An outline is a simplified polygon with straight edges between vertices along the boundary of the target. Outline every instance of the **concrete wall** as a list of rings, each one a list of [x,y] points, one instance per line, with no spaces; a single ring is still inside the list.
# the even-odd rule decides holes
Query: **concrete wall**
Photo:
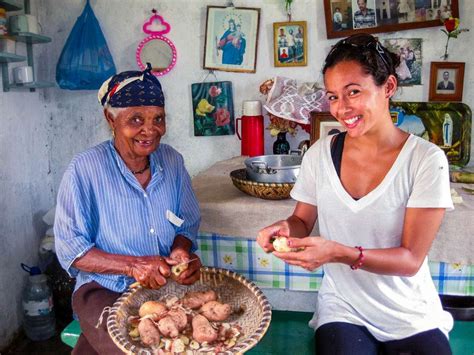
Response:
[[[24,275],[19,266],[20,262],[32,263],[36,260],[39,241],[47,226],[39,219],[54,203],[56,191],[63,172],[73,155],[110,137],[95,91],[67,91],[54,88],[39,91],[35,93],[23,92],[0,93],[0,254],[0,349],[7,344],[21,323],[21,291],[24,281]],[[183,0],[163,0],[158,2],[150,0],[90,0],[98,18],[119,71],[136,69],[135,50],[138,44],[145,36],[141,29],[142,24],[150,15],[150,10],[155,6],[172,27],[168,37],[174,41],[178,51],[178,61],[174,71],[161,79],[166,95],[168,133],[163,141],[174,146],[183,154],[190,173],[194,175],[218,161],[240,154],[240,143],[236,136],[218,137],[193,137],[190,84],[204,80],[206,73],[202,68],[206,5],[223,5],[225,1]],[[335,40],[326,40],[322,0],[299,0],[294,2],[293,19],[308,21],[309,62],[307,67],[285,68],[273,68],[272,22],[286,21],[283,0],[235,0],[236,6],[261,7],[261,19],[256,74],[215,72],[219,80],[229,80],[233,82],[236,117],[240,117],[242,100],[264,99],[257,90],[263,81],[276,75],[286,76],[305,81],[321,81],[320,71],[325,55]],[[35,46],[36,70],[40,79],[53,81],[58,58],[75,21],[83,9],[85,0],[32,0],[33,13],[38,15],[45,34],[53,38],[53,43]],[[423,38],[424,61],[423,76],[424,85],[401,89],[397,99],[408,101],[428,101],[429,62],[438,60],[443,53],[446,36],[437,27],[394,33],[379,34],[380,38]],[[473,32],[468,32],[450,43],[450,60],[466,62],[464,102],[474,108],[474,80],[472,71],[474,60]],[[463,27],[474,29],[474,4],[467,0],[459,0]],[[300,133],[291,143],[293,149],[307,135]],[[273,138],[266,135],[266,151],[270,154]]]

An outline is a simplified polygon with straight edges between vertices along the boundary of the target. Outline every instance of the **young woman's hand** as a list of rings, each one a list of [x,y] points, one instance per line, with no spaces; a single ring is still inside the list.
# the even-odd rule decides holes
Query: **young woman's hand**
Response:
[[[288,238],[288,246],[291,248],[301,248],[302,250],[291,252],[278,252],[274,251],[272,254],[291,265],[299,266],[310,271],[313,271],[326,263],[333,261],[334,255],[335,243],[327,240],[321,237],[311,236],[310,237],[300,238]]]
[[[264,251],[268,253],[274,251],[272,240],[279,236],[288,236],[289,232],[289,225],[286,220],[282,220],[260,230],[257,236],[257,242]]]

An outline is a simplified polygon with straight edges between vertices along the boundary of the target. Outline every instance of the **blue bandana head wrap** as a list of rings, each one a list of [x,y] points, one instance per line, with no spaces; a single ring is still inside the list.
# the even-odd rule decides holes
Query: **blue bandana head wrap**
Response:
[[[101,87],[98,94],[98,99],[102,106],[108,105],[112,107],[153,106],[164,107],[164,97],[160,82],[151,72],[152,66],[147,62],[147,67],[143,72],[139,71],[128,71],[117,74],[113,76],[104,82]]]

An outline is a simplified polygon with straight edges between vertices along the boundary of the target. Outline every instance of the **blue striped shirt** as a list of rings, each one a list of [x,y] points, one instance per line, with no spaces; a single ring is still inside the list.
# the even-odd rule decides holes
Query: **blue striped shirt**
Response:
[[[191,186],[191,180],[185,168],[182,156],[170,146],[163,144],[150,156],[151,179],[145,190],[125,164],[114,147],[113,141],[106,141],[74,157],[63,177],[58,193],[54,228],[56,252],[61,265],[72,277],[76,277],[75,291],[83,284],[94,281],[111,290],[122,293],[134,279],[123,275],[101,274],[85,272],[72,266],[73,262],[93,247],[115,254],[143,256],[148,255],[169,255],[175,236],[182,235],[193,241],[193,250],[196,250],[196,236],[200,221],[199,206]],[[171,223],[166,217],[167,209],[185,221],[180,227]]]

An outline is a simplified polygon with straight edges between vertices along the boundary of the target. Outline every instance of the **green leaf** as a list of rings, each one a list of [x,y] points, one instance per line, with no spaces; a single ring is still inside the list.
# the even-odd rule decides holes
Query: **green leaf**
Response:
[[[446,30],[442,29],[441,30],[442,32],[449,36],[448,32]]]

